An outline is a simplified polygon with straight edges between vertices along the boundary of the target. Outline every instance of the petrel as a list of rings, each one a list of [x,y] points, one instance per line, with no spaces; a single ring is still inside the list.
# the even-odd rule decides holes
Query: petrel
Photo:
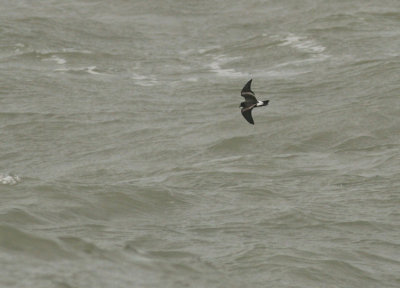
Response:
[[[241,96],[245,97],[245,101],[240,104],[239,108],[241,108],[241,112],[243,116],[249,123],[254,125],[254,120],[253,120],[251,112],[253,108],[258,107],[264,106],[268,105],[269,101],[269,100],[262,101],[258,101],[255,96],[254,92],[251,90],[251,86],[252,80],[251,78],[243,88],[241,92]]]

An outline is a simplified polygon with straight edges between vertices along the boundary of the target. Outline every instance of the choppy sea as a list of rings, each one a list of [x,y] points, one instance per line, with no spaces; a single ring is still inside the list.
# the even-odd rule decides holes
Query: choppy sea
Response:
[[[277,0],[217,1],[37,0],[1,0],[0,8],[0,287],[76,288],[81,287],[326,287],[400,288],[400,2],[396,0],[369,1]],[[270,100],[270,105],[253,110],[255,126],[248,124],[240,113],[241,89],[249,79],[253,79],[252,89],[260,100]]]

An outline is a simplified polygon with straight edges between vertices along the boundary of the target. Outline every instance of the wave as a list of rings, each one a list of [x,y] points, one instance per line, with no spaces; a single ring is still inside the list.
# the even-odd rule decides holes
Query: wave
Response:
[[[34,235],[33,233],[28,232],[24,232],[14,227],[6,225],[0,225],[0,242],[3,248],[5,248],[9,251],[13,251],[15,253],[20,253],[24,255],[30,255],[37,258],[42,259],[50,260],[59,259],[64,259],[70,255],[67,251],[64,250],[56,240],[54,240]]]
[[[33,50],[27,47],[23,44],[18,43],[12,47],[14,48],[13,52],[1,58],[7,58],[11,59],[16,58],[22,58],[22,60],[34,60],[49,61],[53,61],[60,65],[67,64],[67,58],[76,58],[83,57],[87,58],[89,54],[90,55],[94,53],[89,50],[69,48],[53,49],[37,49]]]
[[[42,224],[43,222],[41,218],[28,211],[24,208],[11,207],[7,209],[3,209],[7,211],[2,211],[1,216],[2,221],[5,221],[7,224],[12,225],[33,225]]]
[[[17,175],[0,174],[0,184],[9,185],[13,185],[17,184],[21,182],[21,178]]]
[[[79,73],[88,73],[93,75],[97,75],[104,74],[97,71],[99,71],[96,66],[89,66],[87,67],[69,68],[63,67],[65,68],[59,68],[54,70],[54,71],[59,72]]]
[[[325,51],[326,47],[323,46],[315,41],[316,40],[308,39],[307,37],[299,36],[291,33],[282,39],[281,38],[282,43],[277,46],[289,46],[293,48],[297,49],[303,52],[310,53],[314,53],[319,54]]]
[[[141,86],[152,86],[156,85],[158,81],[156,77],[153,75],[143,75],[135,73],[133,73],[132,76],[131,76],[134,81],[135,84]]]
[[[46,58],[42,60],[45,61],[53,61],[60,65],[66,64],[68,62],[65,59],[60,57],[56,55],[52,55],[50,58]]]
[[[219,56],[214,56],[214,58],[212,62],[207,65],[210,68],[211,72],[215,72],[218,76],[225,77],[233,78],[248,77],[249,75],[245,73],[239,72],[232,68],[225,68],[221,67],[229,63],[236,60],[241,59],[241,57],[228,57],[225,55],[217,55]]]

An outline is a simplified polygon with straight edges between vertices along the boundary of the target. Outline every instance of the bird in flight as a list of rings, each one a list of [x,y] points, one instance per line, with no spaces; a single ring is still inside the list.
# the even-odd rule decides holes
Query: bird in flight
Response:
[[[262,101],[258,101],[255,96],[254,92],[251,89],[251,87],[252,79],[250,79],[243,88],[241,92],[241,96],[245,97],[245,101],[240,104],[239,108],[241,108],[241,112],[243,116],[249,123],[254,125],[254,120],[253,120],[251,112],[253,108],[258,107],[264,106],[268,105],[269,101],[269,100]]]

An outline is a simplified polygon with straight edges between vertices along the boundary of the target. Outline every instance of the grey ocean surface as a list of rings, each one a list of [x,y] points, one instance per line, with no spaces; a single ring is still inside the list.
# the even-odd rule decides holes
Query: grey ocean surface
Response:
[[[399,0],[365,1],[288,0],[202,1],[53,0],[49,1],[1,0],[0,8],[0,287],[349,287],[400,287],[400,4]],[[251,77],[253,90],[260,100],[270,99],[270,105],[253,110],[255,126],[248,124],[240,113],[240,90]]]

